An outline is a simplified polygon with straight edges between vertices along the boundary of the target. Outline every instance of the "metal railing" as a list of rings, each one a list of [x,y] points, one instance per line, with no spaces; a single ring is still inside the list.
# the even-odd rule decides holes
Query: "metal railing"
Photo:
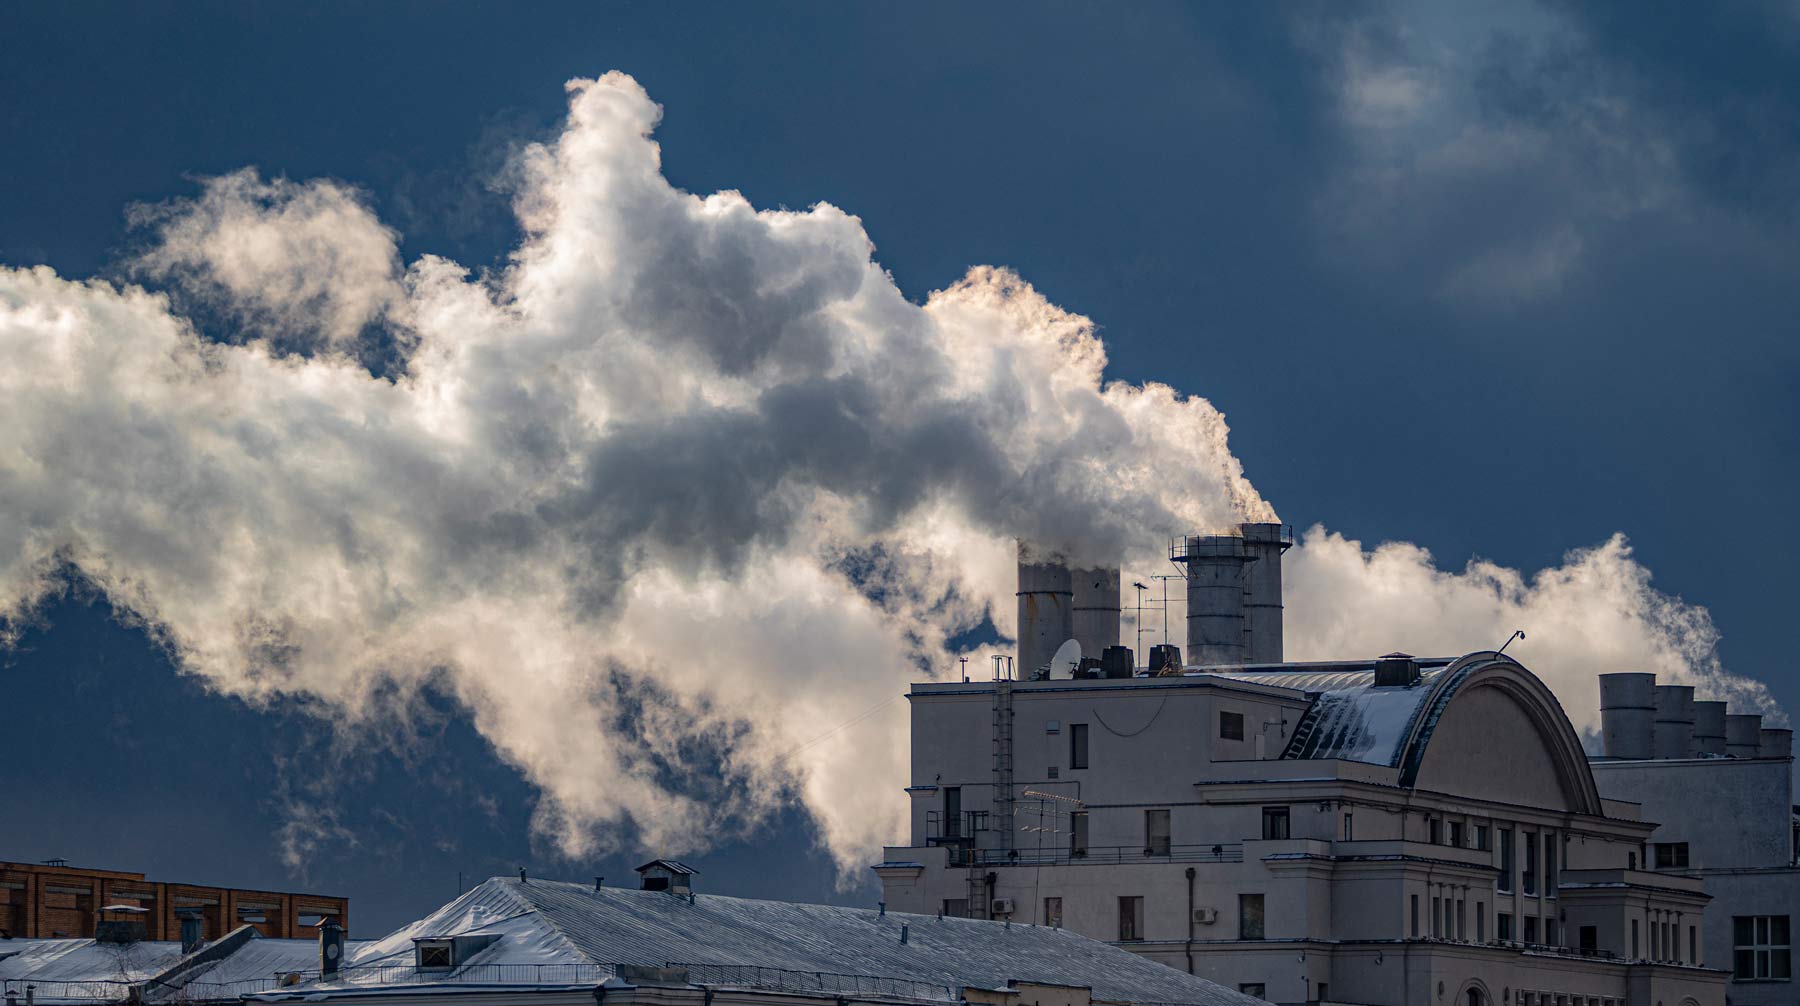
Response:
[[[742,965],[703,965],[670,963],[669,967],[687,969],[690,983],[698,985],[725,985],[778,991],[809,992],[935,1001],[956,1001],[960,998],[958,988],[901,978],[822,972],[810,972]]]
[[[993,866],[1094,865],[1164,863],[1235,863],[1244,861],[1242,842],[1169,845],[1166,851],[1142,846],[1103,846],[1089,845],[1079,848],[1064,848],[973,849],[967,850],[970,865]]]

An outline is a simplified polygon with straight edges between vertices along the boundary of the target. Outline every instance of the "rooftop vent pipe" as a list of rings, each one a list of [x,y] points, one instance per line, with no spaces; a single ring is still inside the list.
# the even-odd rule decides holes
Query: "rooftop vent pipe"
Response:
[[[1374,670],[1374,682],[1377,687],[1411,686],[1421,681],[1421,671],[1415,659],[1410,654],[1395,652],[1381,656],[1376,662]]]
[[[1061,556],[1020,541],[1018,549],[1018,610],[1017,625],[1019,674],[1027,678],[1050,663],[1057,649],[1066,641],[1075,637],[1073,575]],[[1116,619],[1117,587],[1115,574],[1113,598]],[[1117,641],[1117,628],[1115,623],[1112,640]],[[1090,655],[1084,642],[1083,655]]]
[[[1245,566],[1253,561],[1244,538],[1238,535],[1207,535],[1182,538],[1171,545],[1171,560],[1185,567],[1187,590],[1187,645],[1189,660],[1200,665],[1242,665],[1245,661]]]
[[[1764,758],[1788,758],[1792,756],[1793,730],[1785,728],[1761,728],[1758,756]]]
[[[1697,701],[1693,703],[1694,717],[1694,752],[1696,756],[1722,756],[1726,754],[1726,725],[1727,703],[1723,701]]]
[[[1598,675],[1602,724],[1602,752],[1605,757],[1628,760],[1644,760],[1652,757],[1655,713],[1655,675],[1651,673],[1629,672]]]
[[[1242,523],[1240,528],[1250,562],[1245,571],[1244,629],[1246,636],[1246,657],[1249,663],[1281,663],[1284,658],[1282,555],[1293,543],[1291,527],[1281,523]]]
[[[1761,742],[1761,716],[1757,714],[1729,714],[1726,718],[1727,742],[1727,755],[1739,758],[1754,758],[1759,756]]]
[[[344,929],[334,917],[320,921],[319,930],[320,970],[323,977],[336,974],[341,967],[345,934]]]
[[[1676,685],[1659,685],[1654,688],[1653,698],[1655,707],[1652,747],[1653,758],[1661,759],[1680,759],[1692,757],[1694,744],[1695,718],[1692,686]]]

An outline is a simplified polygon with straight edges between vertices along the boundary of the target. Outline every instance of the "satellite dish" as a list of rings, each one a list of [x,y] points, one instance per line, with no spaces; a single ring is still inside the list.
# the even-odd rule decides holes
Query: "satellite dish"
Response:
[[[1067,640],[1057,649],[1050,663],[1050,676],[1054,677],[1057,673],[1062,672],[1072,676],[1081,663],[1082,656],[1080,643],[1072,638]]]

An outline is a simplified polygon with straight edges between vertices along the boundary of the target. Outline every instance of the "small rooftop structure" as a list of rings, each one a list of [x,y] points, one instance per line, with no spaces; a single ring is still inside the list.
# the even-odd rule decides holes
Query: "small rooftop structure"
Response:
[[[649,891],[665,891],[676,894],[689,894],[692,888],[691,878],[698,875],[698,871],[678,861],[657,858],[634,869],[641,876],[641,889]]]

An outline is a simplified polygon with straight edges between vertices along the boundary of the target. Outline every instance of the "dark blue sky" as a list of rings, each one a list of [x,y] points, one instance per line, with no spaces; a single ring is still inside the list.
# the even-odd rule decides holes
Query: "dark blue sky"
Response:
[[[1728,668],[1766,680],[1786,707],[1800,706],[1785,634],[1798,549],[1786,525],[1799,487],[1800,385],[1795,329],[1800,313],[1800,16],[1774,2],[1651,14],[1630,3],[1577,8],[1322,5],[900,6],[505,5],[171,6],[52,3],[0,8],[0,263],[106,275],[130,246],[126,207],[193,193],[193,178],[249,166],[297,179],[331,175],[363,188],[411,257],[436,252],[472,265],[496,263],[515,240],[507,198],[491,184],[512,145],[548,135],[564,110],[563,80],[623,69],[668,110],[658,134],[668,178],[694,192],[736,187],[760,207],[831,202],[861,216],[901,289],[917,300],[980,262],[1012,266],[1060,305],[1100,322],[1117,378],[1166,380],[1223,408],[1250,478],[1290,522],[1424,544],[1452,568],[1475,554],[1529,570],[1623,530],[1662,589],[1712,610]],[[436,731],[340,762],[309,716],[249,710],[181,678],[140,633],[108,620],[104,603],[69,597],[0,664],[11,717],[0,857],[51,857],[242,885],[312,886],[355,895],[361,933],[404,921],[453,893],[458,869],[477,877],[541,859],[548,873],[622,875],[631,863],[559,864],[530,846],[530,791],[450,709]],[[873,899],[872,890],[833,892],[830,867],[798,815],[703,859],[711,889],[812,899]],[[349,773],[336,828],[303,878],[280,866],[277,804],[324,770]]]

